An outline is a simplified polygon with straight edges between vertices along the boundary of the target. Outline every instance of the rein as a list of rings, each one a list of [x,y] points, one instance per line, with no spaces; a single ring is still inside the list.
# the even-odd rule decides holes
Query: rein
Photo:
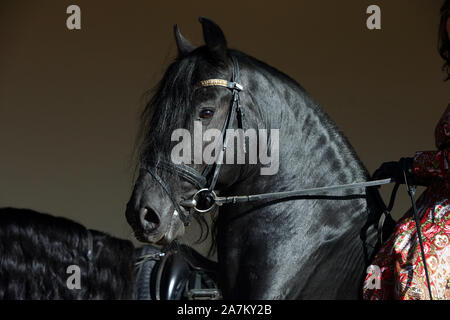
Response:
[[[319,195],[333,191],[344,189],[352,189],[357,188],[377,186],[391,183],[394,180],[390,179],[384,179],[382,180],[378,180],[366,182],[362,182],[342,185],[314,188],[289,191],[268,193],[251,195],[239,196],[215,197],[214,199],[216,204],[220,206],[221,205],[231,203],[237,203],[258,201],[265,200],[277,200],[290,198],[294,197],[305,196],[312,196]]]

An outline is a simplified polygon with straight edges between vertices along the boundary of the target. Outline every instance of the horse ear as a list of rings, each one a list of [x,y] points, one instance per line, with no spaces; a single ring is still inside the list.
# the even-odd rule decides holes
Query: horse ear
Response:
[[[188,40],[182,35],[177,25],[175,23],[174,28],[174,33],[178,51],[179,56],[184,56],[188,54],[195,49],[195,46]]]
[[[206,46],[210,52],[222,61],[226,61],[227,53],[227,42],[225,38],[224,34],[220,28],[216,23],[209,19],[204,17],[200,17],[199,20],[202,25],[204,38]]]

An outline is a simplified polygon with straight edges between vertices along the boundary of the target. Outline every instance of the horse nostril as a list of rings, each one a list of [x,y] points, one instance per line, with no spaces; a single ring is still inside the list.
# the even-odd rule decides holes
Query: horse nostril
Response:
[[[155,229],[159,226],[160,222],[160,219],[158,215],[153,209],[149,208],[145,207],[147,208],[141,208],[140,211],[140,218],[141,222],[145,229],[147,229],[151,230]]]
[[[160,220],[159,217],[154,210],[150,209],[148,209],[148,211],[146,215],[144,217],[145,220],[151,223],[158,225],[160,224]]]

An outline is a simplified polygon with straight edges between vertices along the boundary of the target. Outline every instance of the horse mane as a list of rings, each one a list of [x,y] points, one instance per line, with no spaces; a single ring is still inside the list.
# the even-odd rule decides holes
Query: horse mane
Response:
[[[170,153],[170,146],[166,132],[171,132],[178,128],[182,128],[186,121],[185,116],[191,108],[191,101],[194,90],[193,86],[195,82],[194,75],[198,67],[198,55],[196,51],[183,59],[177,59],[169,65],[163,77],[153,90],[153,95],[145,107],[140,116],[140,125],[138,137],[138,152],[140,157],[140,161],[146,162],[150,160],[155,160],[163,154]]]
[[[165,72],[163,77],[153,90],[149,91],[154,93],[147,103],[140,116],[140,124],[136,142],[136,149],[134,152],[137,156],[138,160],[136,164],[135,173],[139,169],[141,165],[151,162],[155,163],[161,160],[168,161],[171,160],[163,157],[170,154],[173,143],[171,143],[167,133],[186,126],[192,119],[185,117],[191,114],[193,93],[195,84],[202,79],[197,78],[196,72],[200,64],[200,57],[208,58],[205,46],[196,49],[188,55],[181,58],[177,58],[170,64]],[[194,218],[198,223],[200,227],[200,233],[197,243],[200,243],[207,239],[210,232],[210,228],[204,217],[194,212]],[[168,175],[168,171],[155,169],[163,179],[167,179]],[[176,181],[180,178],[172,175],[170,178]],[[211,69],[214,69],[215,61],[211,61]],[[223,67],[222,65],[218,65],[217,68]]]
[[[80,224],[65,218],[57,217],[25,209],[3,208],[0,212],[0,299],[14,300],[45,299],[127,299],[133,298],[134,280],[133,270],[135,253],[133,244],[129,241],[116,238],[102,232],[87,229]],[[69,265],[78,265],[81,271],[81,289],[68,289],[67,280],[71,274],[66,272]],[[92,248],[92,257],[87,257],[91,242]]]

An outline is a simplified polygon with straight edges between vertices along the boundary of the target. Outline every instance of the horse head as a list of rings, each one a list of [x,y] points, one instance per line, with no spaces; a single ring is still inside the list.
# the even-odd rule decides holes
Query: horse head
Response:
[[[193,210],[179,204],[189,199],[202,187],[209,183],[213,172],[212,168],[222,142],[221,135],[229,113],[232,94],[230,88],[214,84],[201,86],[202,81],[208,79],[231,81],[233,70],[230,50],[224,35],[219,26],[207,18],[200,18],[205,42],[204,46],[196,47],[182,36],[176,25],[174,30],[178,51],[178,57],[168,68],[153,97],[146,107],[142,115],[143,140],[140,156],[140,174],[137,180],[130,200],[127,205],[126,216],[138,239],[142,241],[165,244],[183,235]],[[241,177],[240,166],[224,165],[217,179],[217,184],[221,189],[231,185]],[[241,94],[242,104],[246,104],[247,95]],[[185,179],[188,174],[194,179]],[[233,117],[231,126],[237,121]]]

